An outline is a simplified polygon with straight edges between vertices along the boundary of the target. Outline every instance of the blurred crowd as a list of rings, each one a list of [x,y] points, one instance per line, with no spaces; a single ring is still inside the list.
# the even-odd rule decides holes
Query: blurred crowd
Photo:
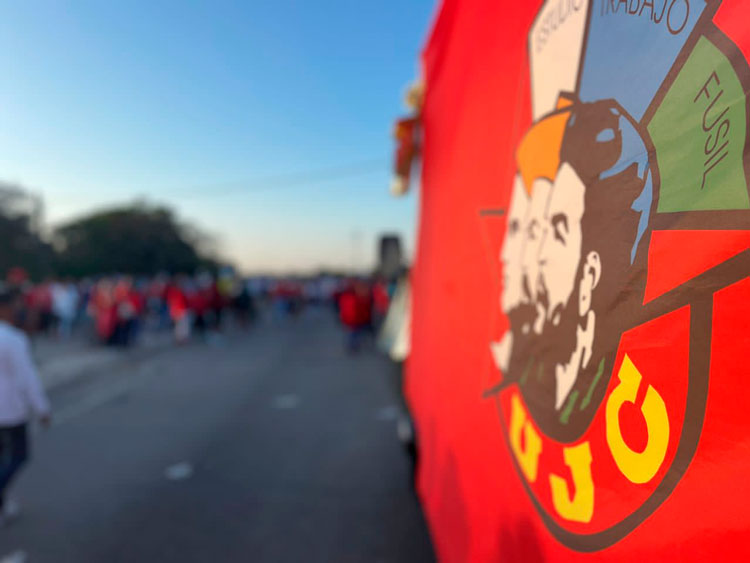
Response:
[[[231,272],[221,272],[217,275],[205,272],[192,276],[183,275],[171,276],[164,274],[151,277],[138,277],[127,275],[104,276],[94,279],[52,279],[37,283],[31,282],[22,272],[10,271],[5,284],[16,294],[14,323],[32,336],[43,335],[63,339],[70,338],[74,332],[84,333],[102,344],[126,347],[133,345],[144,328],[159,329],[172,329],[176,342],[183,342],[195,335],[204,337],[209,331],[218,332],[222,330],[224,317],[230,312],[235,323],[242,327],[250,326],[256,312],[253,281],[238,278]]]
[[[346,346],[349,352],[357,352],[365,339],[374,336],[386,316],[396,284],[379,278],[348,278],[337,276],[319,276],[307,278],[238,277],[231,268],[217,273],[203,272],[191,276],[159,274],[154,276],[113,275],[80,279],[50,279],[34,284],[22,270],[14,269],[8,273],[4,287],[14,291],[14,323],[30,335],[65,340],[74,336],[88,338],[104,345],[127,347],[134,345],[144,331],[172,331],[174,340],[179,343],[220,334],[229,325],[243,329],[250,327],[262,310],[268,310],[272,319],[294,318],[309,305],[332,306],[347,335]]]

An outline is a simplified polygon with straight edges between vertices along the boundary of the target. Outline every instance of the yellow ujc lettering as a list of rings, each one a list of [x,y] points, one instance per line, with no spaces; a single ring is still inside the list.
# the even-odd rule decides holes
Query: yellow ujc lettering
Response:
[[[585,523],[590,522],[594,512],[594,485],[591,470],[592,455],[590,449],[589,442],[584,442],[576,446],[564,448],[563,452],[565,464],[570,468],[574,489],[574,495],[570,493],[567,482],[564,478],[551,473],[549,479],[554,508],[560,516],[566,520]]]
[[[606,405],[606,438],[613,457],[620,471],[632,482],[638,484],[646,483],[652,479],[664,461],[669,440],[669,422],[665,402],[653,386],[649,385],[641,409],[641,413],[646,423],[648,439],[645,449],[641,452],[634,451],[626,443],[622,435],[619,419],[619,411],[626,402],[634,403],[643,377],[630,359],[626,354],[618,375],[620,382],[608,398]]]

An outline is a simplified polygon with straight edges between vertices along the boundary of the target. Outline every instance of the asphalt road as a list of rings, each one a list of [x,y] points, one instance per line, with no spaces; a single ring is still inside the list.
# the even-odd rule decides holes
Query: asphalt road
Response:
[[[13,490],[25,509],[21,519],[0,532],[0,563],[8,554],[25,554],[27,562],[220,562],[228,561],[277,562],[415,562],[434,560],[421,512],[411,488],[410,464],[395,436],[395,400],[387,376],[388,363],[372,350],[351,358],[342,352],[342,336],[327,311],[310,311],[297,320],[267,322],[247,334],[232,333],[219,345],[193,344],[139,359],[121,370],[92,377],[57,390],[52,398],[56,411],[56,425],[48,431],[35,433],[33,460]]]

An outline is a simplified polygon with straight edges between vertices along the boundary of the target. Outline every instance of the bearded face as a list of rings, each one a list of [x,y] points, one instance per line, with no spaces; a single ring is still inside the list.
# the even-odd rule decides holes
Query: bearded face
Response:
[[[647,151],[636,124],[612,101],[573,105],[568,113],[557,112],[539,121],[527,134],[517,152],[518,171],[530,195],[524,222],[511,222],[514,236],[523,224],[519,277],[504,277],[505,285],[521,291],[503,295],[503,309],[511,322],[511,346],[503,372],[505,385],[518,381],[531,412],[546,425],[545,430],[571,436],[590,419],[593,407],[563,410],[596,385],[600,374],[610,364],[625,325],[623,318],[608,315],[613,303],[622,301],[622,288],[638,275],[633,263],[647,222],[651,191]],[[502,251],[506,272],[511,272],[510,245]],[[640,304],[640,285],[629,294]],[[507,241],[517,253],[517,239]],[[566,412],[566,422],[559,417]]]
[[[567,362],[576,346],[577,329],[580,324],[586,320],[579,315],[578,305],[579,297],[579,285],[583,275],[579,274],[573,287],[573,291],[565,303],[556,305],[554,312],[555,322],[545,321],[542,337],[537,339],[536,354],[546,362],[549,367]],[[540,281],[540,292],[539,301],[546,311],[550,305],[549,292],[542,277]]]
[[[551,327],[558,327],[563,321],[563,315],[568,314],[577,318],[585,312],[579,311],[576,302],[572,303],[576,286],[581,281],[578,276],[581,264],[582,236],[581,222],[583,217],[585,202],[585,186],[571,166],[567,163],[563,163],[553,184],[547,208],[544,216],[545,232],[539,255],[539,286],[544,289],[541,299],[545,312],[545,332]]]
[[[584,259],[582,255],[582,221],[584,212],[586,188],[572,167],[563,162],[553,183],[544,218],[544,234],[539,253],[539,269],[537,301],[544,318],[542,332],[537,344],[537,356],[554,373],[555,387],[555,407],[560,408],[577,379],[585,360],[581,338],[586,333],[589,340],[593,339],[594,317],[589,318],[592,291],[598,280],[600,269],[598,254],[592,253]]]
[[[581,221],[584,209],[585,186],[568,163],[563,163],[553,183],[541,178],[535,180],[526,218],[522,251],[520,283],[521,289],[520,301],[517,306],[507,312],[515,329],[523,328],[522,332],[544,337],[547,342],[552,334],[563,336],[562,341],[575,340],[575,326],[579,319],[577,286],[582,244]],[[564,326],[568,329],[565,333],[560,329]]]
[[[502,311],[509,316],[521,305],[523,297],[521,261],[524,242],[524,235],[529,204],[529,197],[524,189],[521,176],[515,178],[507,220],[507,226],[500,255],[500,260],[502,264],[503,280],[503,285],[500,302]]]
[[[545,215],[552,185],[547,179],[539,178],[534,181],[532,191],[526,228],[522,260],[522,277],[523,303],[530,312],[530,318],[523,331],[538,334],[542,332],[544,321],[544,312],[539,304],[538,297],[540,269],[539,255],[545,234]]]

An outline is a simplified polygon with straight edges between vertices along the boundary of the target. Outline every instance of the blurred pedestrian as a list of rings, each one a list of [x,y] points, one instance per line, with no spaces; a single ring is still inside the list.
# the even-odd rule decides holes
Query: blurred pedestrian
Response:
[[[47,335],[55,322],[55,318],[52,309],[52,300],[51,285],[48,280],[31,288],[30,292],[27,296],[27,306],[31,314],[30,325],[31,331]]]
[[[12,326],[14,311],[15,294],[3,288],[0,292],[0,527],[5,525],[18,515],[19,508],[17,503],[6,498],[8,488],[12,480],[28,459],[28,425],[33,415],[37,416],[44,426],[48,426],[50,421],[50,406],[33,363],[29,341],[24,332]]]
[[[185,343],[190,339],[191,326],[190,313],[186,293],[187,282],[181,277],[177,277],[169,286],[166,293],[166,299],[171,320],[173,324],[175,340],[179,345]]]
[[[57,320],[57,333],[58,337],[65,339],[70,336],[78,309],[79,296],[77,288],[71,281],[56,282],[51,283],[50,289],[52,304],[52,311]]]
[[[387,314],[390,303],[390,297],[385,282],[381,279],[377,279],[373,285],[372,291],[373,309],[373,329],[378,330]]]
[[[359,351],[362,339],[368,332],[372,333],[372,295],[369,287],[363,280],[353,280],[347,288],[341,294],[339,298],[339,310],[340,320],[347,330],[347,337],[346,348],[349,353],[355,353]]]
[[[234,300],[234,307],[239,325],[244,329],[248,328],[250,324],[254,319],[255,311],[253,299],[247,282],[243,280],[241,283],[239,292]]]
[[[212,302],[212,297],[213,293],[212,288],[213,283],[210,277],[203,276],[199,276],[197,282],[190,283],[189,290],[186,294],[187,303],[192,317],[192,328],[197,336],[202,339],[206,338],[209,324],[208,319]]]
[[[134,287],[132,278],[128,276],[124,276],[118,280],[114,287],[113,291],[115,326],[110,343],[116,346],[128,347],[135,342],[139,323],[139,319],[142,312],[143,306],[140,296]]]
[[[100,342],[105,343],[109,343],[112,341],[117,322],[113,291],[113,285],[110,280],[103,278],[98,281],[89,300],[88,310],[94,321],[96,334]]]

